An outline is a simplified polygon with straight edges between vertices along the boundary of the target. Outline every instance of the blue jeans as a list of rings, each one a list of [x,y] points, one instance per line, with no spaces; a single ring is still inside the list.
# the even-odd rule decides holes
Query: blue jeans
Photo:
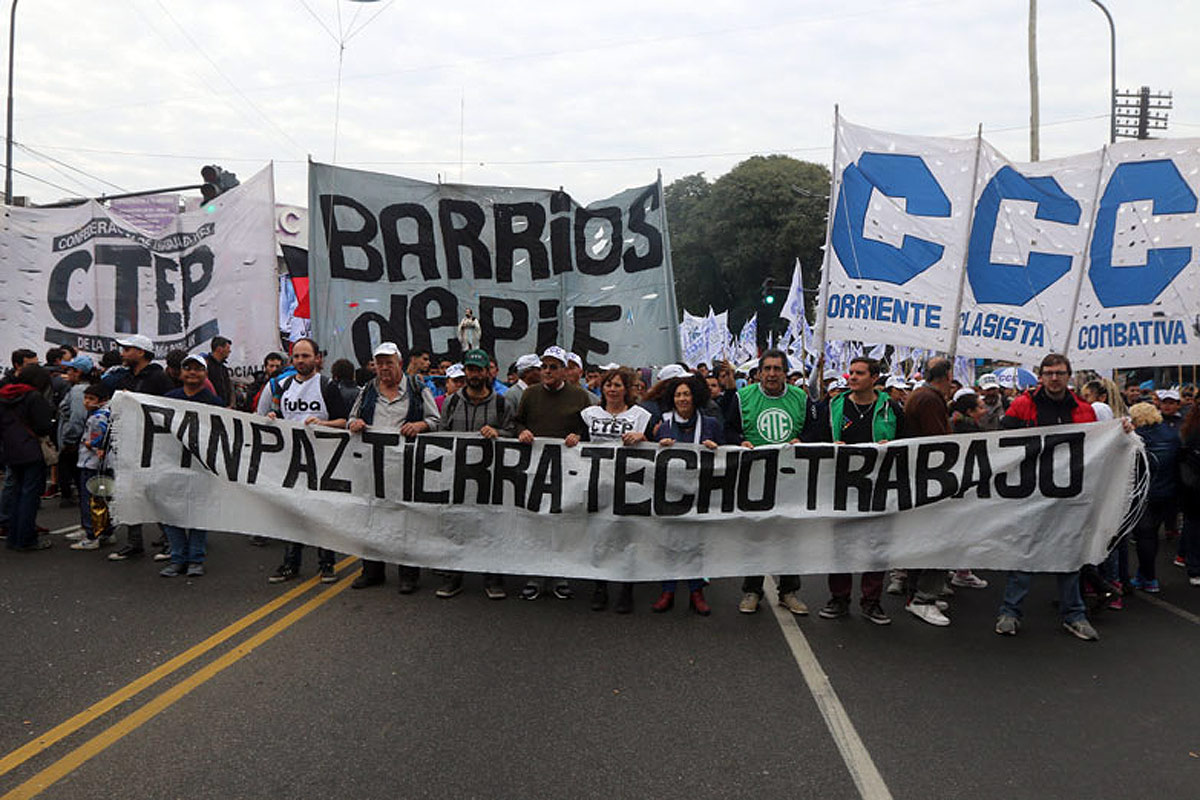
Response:
[[[0,492],[0,525],[7,527],[10,522],[10,515],[9,508],[15,501],[17,485],[16,476],[14,471],[6,469],[4,482],[2,492]]]
[[[690,593],[704,588],[704,579],[688,579],[688,586]],[[678,581],[672,580],[667,581],[663,581],[661,585],[662,591],[675,593]]]
[[[1057,578],[1059,597],[1059,610],[1064,622],[1072,622],[1086,619],[1086,610],[1080,590],[1079,571],[1063,573],[1051,573]],[[1029,591],[1033,576],[1032,572],[1012,571],[1008,573],[1000,615],[1013,617],[1018,619],[1022,617],[1021,605]]]
[[[188,564],[203,564],[206,556],[207,531],[202,529],[188,529],[172,525],[161,523],[161,527],[166,535],[170,548],[171,563],[179,565]]]
[[[36,527],[36,517],[40,501],[40,497],[45,488],[46,465],[41,462],[29,464],[8,466],[8,477],[13,483],[13,490],[8,492],[7,479],[4,495],[4,512],[8,519],[9,527],[6,544],[9,549],[22,549],[34,546],[37,540]]]
[[[1111,582],[1120,581],[1123,585],[1128,584],[1129,580],[1127,537],[1122,537],[1117,543],[1106,558],[1102,570],[1104,577]]]

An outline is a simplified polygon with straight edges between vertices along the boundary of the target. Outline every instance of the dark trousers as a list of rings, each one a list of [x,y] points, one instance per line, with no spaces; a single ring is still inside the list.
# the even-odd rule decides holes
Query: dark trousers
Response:
[[[797,574],[779,576],[778,585],[778,591],[781,595],[800,590],[801,580]],[[748,576],[743,579],[742,593],[754,593],[762,597],[764,593],[764,576]]]
[[[285,549],[284,564],[298,571],[302,562],[302,554],[305,546],[297,543],[288,542]],[[327,565],[332,566],[336,559],[336,552],[317,547],[317,554],[318,563],[321,567]]]
[[[1157,499],[1151,498],[1147,502],[1142,515],[1135,528],[1134,535],[1138,560],[1138,575],[1143,579],[1148,581],[1156,579],[1156,561],[1158,550],[1159,527],[1164,523],[1173,524],[1172,520],[1168,519],[1168,513],[1174,513],[1174,502],[1170,499]]]
[[[8,523],[8,531],[6,545],[9,549],[22,549],[30,547],[37,543],[36,520],[40,497],[45,487],[46,466],[42,461],[30,464],[8,466],[8,477],[12,480],[13,490],[5,495],[5,500],[9,505],[4,510]]]
[[[886,574],[883,570],[875,572],[865,572],[861,574],[860,582],[861,594],[861,605],[865,606],[879,602],[882,595]],[[841,574],[830,574],[827,579],[830,592],[833,597],[849,601],[852,591],[852,574],[845,573]]]
[[[361,564],[361,574],[372,581],[385,582],[385,562],[362,559]],[[419,579],[420,569],[416,567],[398,565],[398,572],[401,580],[406,578],[415,582]]]
[[[1195,515],[1185,512],[1180,540],[1180,554],[1185,558],[1187,577],[1200,577],[1200,512]]]
[[[78,454],[79,442],[65,443],[59,452],[57,479],[58,487],[63,499],[70,499],[76,488],[78,480]]]

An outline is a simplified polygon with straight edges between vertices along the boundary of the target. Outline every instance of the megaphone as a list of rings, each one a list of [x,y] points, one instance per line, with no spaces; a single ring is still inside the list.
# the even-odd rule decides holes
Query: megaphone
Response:
[[[112,499],[115,488],[115,480],[112,476],[99,474],[89,479],[85,485],[89,493],[95,496],[107,499]]]

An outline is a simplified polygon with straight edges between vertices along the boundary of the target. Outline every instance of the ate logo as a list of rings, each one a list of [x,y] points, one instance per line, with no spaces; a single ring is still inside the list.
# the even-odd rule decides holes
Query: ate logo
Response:
[[[789,414],[780,408],[770,408],[759,415],[756,424],[756,428],[760,436],[769,443],[774,444],[787,443],[792,437],[793,421]]]

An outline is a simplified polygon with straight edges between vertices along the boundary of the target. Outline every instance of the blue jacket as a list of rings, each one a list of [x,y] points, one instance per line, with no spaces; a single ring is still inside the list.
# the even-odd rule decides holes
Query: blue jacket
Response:
[[[1137,433],[1145,442],[1150,465],[1150,476],[1149,499],[1169,499],[1175,497],[1179,489],[1178,474],[1178,460],[1182,442],[1176,429],[1164,423],[1158,423],[1138,428]]]
[[[681,429],[672,412],[662,414],[662,421],[654,438],[657,442],[666,439],[672,439],[678,443],[694,443],[695,433],[691,425],[686,426],[686,431]],[[711,440],[720,445],[725,443],[724,436],[724,427],[716,418],[702,414],[694,414],[693,419],[699,418],[700,430],[700,441]]]

